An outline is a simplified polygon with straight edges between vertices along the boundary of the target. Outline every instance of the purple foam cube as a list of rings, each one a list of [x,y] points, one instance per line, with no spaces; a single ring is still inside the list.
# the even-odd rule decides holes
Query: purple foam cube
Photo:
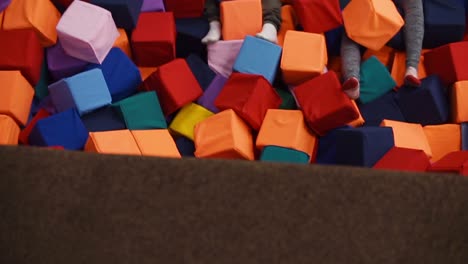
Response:
[[[8,7],[11,2],[11,0],[0,0],[0,12],[1,12]]]
[[[163,0],[143,0],[143,4],[141,8],[141,12],[165,12],[165,8]]]
[[[204,107],[214,113],[218,113],[220,111],[219,110],[214,104],[215,99],[217,98],[220,92],[224,86],[227,80],[227,78],[219,74],[213,79],[213,80],[206,90],[205,90],[203,94],[197,101],[198,104]]]
[[[61,42],[57,42],[57,44],[47,49],[47,59],[49,71],[54,81],[58,81],[58,80],[72,76],[83,71],[88,64],[88,62],[75,58],[67,54],[60,43]]]

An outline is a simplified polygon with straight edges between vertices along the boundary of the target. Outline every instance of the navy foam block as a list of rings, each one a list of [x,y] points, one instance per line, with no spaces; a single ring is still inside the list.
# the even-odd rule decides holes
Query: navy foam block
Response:
[[[310,158],[309,155],[301,151],[296,150],[288,148],[277,146],[266,146],[262,151],[260,158],[261,161],[275,162],[296,163],[301,163],[305,164],[309,163]]]
[[[336,154],[337,164],[343,165],[367,167],[373,167],[375,163],[381,159],[394,145],[394,140],[393,129],[389,127],[358,127],[360,128],[336,130]]]
[[[88,138],[88,131],[84,125],[75,109],[69,109],[69,110],[56,114],[38,121],[31,132],[29,138],[29,142],[31,145],[42,146],[61,146],[69,150],[82,150]]]
[[[337,160],[336,159],[336,147],[337,145],[336,138],[337,131],[343,129],[349,129],[353,128],[349,126],[344,126],[346,127],[337,128],[330,131],[325,135],[321,137],[319,137],[318,142],[318,148],[316,158],[316,163],[318,164],[331,165],[336,164]]]
[[[344,29],[344,28],[345,27],[341,26],[336,28],[329,31],[325,32],[325,36],[328,55],[329,57],[334,56],[339,56],[341,52],[340,53],[341,45],[341,40]]]
[[[398,92],[396,96],[396,100],[399,106],[401,111],[407,122],[414,123],[419,123],[424,126],[427,125],[432,125],[443,124],[447,122],[449,118],[449,99],[447,93],[447,87],[445,87],[440,78],[436,75],[430,75],[422,80],[420,88],[415,88],[403,86]]]
[[[136,26],[141,10],[143,4],[143,0],[91,0],[90,3],[101,7],[110,11],[117,27],[119,28],[123,28],[127,30],[133,30]]]
[[[365,126],[379,126],[383,119],[407,122],[403,115],[396,101],[395,97],[395,93],[392,91],[378,98],[371,102],[365,104],[359,103],[358,107],[365,121]]]
[[[206,62],[207,60],[207,54],[206,45],[201,43],[201,39],[208,33],[209,29],[209,25],[208,21],[204,18],[181,18],[175,20],[177,33],[176,42],[176,56],[179,58],[187,58],[192,52],[198,55]]]
[[[119,101],[136,93],[139,86],[142,82],[140,71],[130,58],[119,48],[112,48],[101,65],[97,64],[90,64],[87,69],[92,69],[97,68],[101,69],[108,87],[113,102]]]
[[[282,49],[280,46],[260,38],[251,36],[246,36],[233,66],[233,70],[241,73],[261,75],[263,76],[272,84],[274,83],[279,64],[281,57]]]
[[[468,123],[464,122],[466,123],[461,123],[461,134],[462,140],[461,138],[462,144],[462,149],[460,150],[467,151],[468,149]]]
[[[425,0],[423,4],[424,8],[424,21],[425,25],[424,32],[423,48],[430,49],[454,42],[463,40],[465,29],[465,11],[464,4],[457,0]]]
[[[209,67],[207,63],[202,60],[198,55],[191,53],[186,59],[186,61],[192,72],[203,90],[204,91],[208,88],[213,80],[216,76],[216,73]]]
[[[195,147],[194,142],[187,138],[183,137],[180,137],[175,140],[175,142],[177,147],[180,153],[183,157],[194,157]]]
[[[406,48],[404,36],[403,31],[403,26],[398,32],[398,33],[393,36],[386,45],[392,48],[400,51],[404,51]],[[401,4],[400,5],[399,1],[394,0],[395,3],[398,11],[400,15],[404,18],[404,11]],[[406,1],[408,0],[403,0]]]
[[[124,121],[119,115],[112,107],[104,107],[81,117],[83,123],[88,131],[92,132],[107,131],[127,129]]]

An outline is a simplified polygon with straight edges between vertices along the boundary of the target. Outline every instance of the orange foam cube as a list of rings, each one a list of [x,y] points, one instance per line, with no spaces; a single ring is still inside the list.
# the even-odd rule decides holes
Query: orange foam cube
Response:
[[[254,160],[254,146],[252,133],[249,127],[232,109],[228,109],[214,115],[204,120],[196,125],[194,130],[195,156],[199,158],[212,158],[237,159]]]
[[[4,14],[4,12],[0,12],[0,29],[2,29]]]
[[[138,67],[141,76],[143,81],[153,73],[157,70],[157,67]]]
[[[310,79],[323,73],[328,60],[325,38],[323,34],[310,33],[290,30],[286,33],[283,47],[283,51],[281,61],[281,68],[284,81],[290,85],[298,85]]]
[[[132,56],[130,43],[128,37],[128,36],[125,30],[121,28],[119,28],[118,31],[120,35],[119,36],[116,40],[113,46],[113,47],[117,47],[121,49],[131,60],[132,58]]]
[[[278,146],[297,150],[306,153],[312,158],[316,150],[318,141],[317,136],[310,131],[306,125],[302,111],[298,110],[269,109],[267,112],[260,129],[256,141],[256,147],[260,150],[269,145]]]
[[[85,145],[84,150],[88,152],[94,152],[104,154],[134,155],[141,155],[140,150],[130,130],[116,130],[112,131],[90,132],[89,137]]]
[[[344,9],[342,13],[345,30],[350,39],[372,50],[380,50],[393,36],[397,34],[404,24],[404,21],[392,0],[352,0]]]
[[[347,124],[353,127],[357,127],[361,126],[366,122],[361,114],[359,109],[355,101],[353,100],[352,99],[352,103],[356,109],[359,114],[359,117],[355,120]]]
[[[297,22],[297,20],[295,12],[292,6],[293,5],[283,5],[281,9],[281,13],[282,23],[280,29],[278,33],[278,46],[279,44],[282,48],[283,47],[284,39],[287,31],[290,30],[295,30]]]
[[[263,23],[262,6],[261,0],[244,0],[240,1],[223,1],[220,5],[220,15],[222,27],[222,34],[223,40],[243,40],[248,35],[253,36],[261,31]]]
[[[12,118],[7,115],[4,115],[0,114],[0,145],[17,145],[20,132],[20,129],[18,125]]]
[[[404,84],[404,77],[406,70],[406,53],[404,52],[395,52],[394,58],[392,66],[391,74],[397,84],[397,86],[400,86]],[[418,76],[421,80],[422,79],[426,77],[426,73],[424,63],[424,57],[421,55],[420,61],[418,67]]]
[[[430,159],[432,156],[432,152],[427,138],[424,132],[422,125],[418,124],[384,119],[379,126],[388,127],[392,127],[394,136],[395,147],[423,150]]]
[[[0,114],[8,115],[14,119],[18,124],[23,126],[27,123],[34,94],[34,90],[31,86],[29,82],[24,78],[20,71],[0,71],[0,83],[2,87],[1,91],[0,100]]]
[[[468,99],[468,81],[459,81],[454,83],[451,94],[451,108],[452,120],[456,123],[468,122],[468,107],[466,107],[466,103]]]
[[[431,161],[433,162],[437,161],[449,153],[461,150],[461,129],[460,125],[456,124],[444,124],[442,125],[429,125],[424,127],[423,129],[431,149],[432,153],[432,157]]]
[[[143,156],[151,156],[173,158],[181,158],[181,154],[179,153],[178,149],[174,140],[167,129],[156,129],[152,130],[132,130],[131,132]]]
[[[387,46],[383,46],[380,50],[374,51],[376,50],[367,49],[363,55],[362,60],[364,61],[370,58],[370,57],[374,56],[384,65],[388,67],[392,64],[394,57],[395,52],[393,48]]]
[[[3,29],[7,30],[31,28],[36,32],[41,42],[42,46],[47,47],[54,45],[57,41],[57,34],[56,27],[61,16],[59,12],[50,0],[15,0],[5,9],[4,14]]]

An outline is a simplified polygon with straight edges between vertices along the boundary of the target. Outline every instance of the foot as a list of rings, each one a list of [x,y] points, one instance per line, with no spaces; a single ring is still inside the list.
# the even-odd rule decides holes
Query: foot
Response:
[[[258,37],[266,40],[276,44],[277,42],[277,30],[275,26],[273,24],[269,23],[265,23],[263,26],[262,31],[255,35]]]
[[[352,78],[348,78],[343,84],[342,88],[343,92],[347,94],[349,98],[354,100],[358,98],[359,98],[360,92],[360,87],[359,80],[355,77],[350,77]]]
[[[419,87],[421,84],[421,82],[419,78],[418,77],[418,73],[416,68],[410,66],[410,67],[407,68],[405,75],[405,84],[409,86],[415,87]]]
[[[221,37],[221,25],[219,21],[213,21],[211,22],[210,23],[210,28],[208,32],[205,37],[200,41],[205,44],[212,43],[219,41]]]

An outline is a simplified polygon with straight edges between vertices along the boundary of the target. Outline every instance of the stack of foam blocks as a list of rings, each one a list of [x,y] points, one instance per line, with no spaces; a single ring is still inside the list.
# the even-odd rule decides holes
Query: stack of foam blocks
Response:
[[[384,0],[282,0],[282,24],[278,34],[278,43],[272,43],[254,36],[262,29],[262,0],[220,1],[222,40],[205,46],[201,41],[209,29],[209,23],[203,16],[205,0],[0,0],[0,144],[30,146],[101,153],[166,157],[171,158],[192,157],[358,166],[380,169],[468,173],[468,79],[465,2],[460,0],[424,0],[425,34],[419,71],[423,83],[418,89],[403,85],[406,57],[404,41],[404,21],[398,1]],[[340,51],[341,36],[343,32],[360,45],[363,51],[360,71],[361,83],[361,97],[355,101],[348,98],[341,88],[342,81]]]

